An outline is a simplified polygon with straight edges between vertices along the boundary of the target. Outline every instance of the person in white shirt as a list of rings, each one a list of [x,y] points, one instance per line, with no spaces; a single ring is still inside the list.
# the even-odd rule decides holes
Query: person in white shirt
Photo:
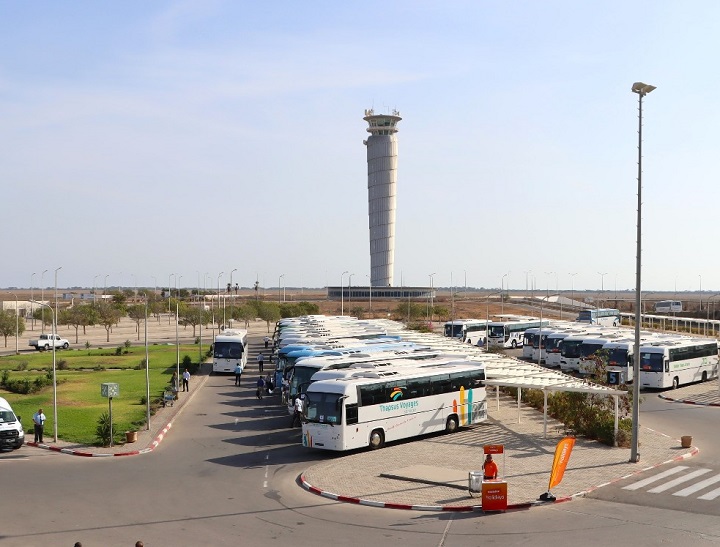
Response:
[[[262,353],[259,353],[257,357],[257,359],[259,371],[261,374],[263,371],[264,357]]]
[[[37,412],[33,415],[34,431],[34,439],[36,443],[43,443],[43,438],[44,424],[46,420],[46,417],[43,412],[42,408],[39,408]]]
[[[183,371],[182,378],[182,382],[183,386],[182,390],[183,392],[188,391],[189,393],[189,384],[190,374],[187,368]]]
[[[294,411],[291,426],[294,429],[296,421],[301,426],[301,418],[303,410],[303,399],[304,395],[300,395],[295,399],[294,406]]]

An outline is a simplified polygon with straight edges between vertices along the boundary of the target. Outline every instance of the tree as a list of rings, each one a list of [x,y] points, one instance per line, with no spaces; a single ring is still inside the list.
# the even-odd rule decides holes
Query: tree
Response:
[[[149,313],[152,313],[153,317],[154,315],[159,323],[160,320],[160,316],[166,309],[165,305],[162,301],[158,300],[151,300],[149,303]]]
[[[270,331],[270,324],[273,323],[274,324],[282,318],[278,304],[273,302],[263,302],[260,307],[258,316],[267,323],[267,328],[268,334]]]
[[[86,334],[86,327],[94,325],[97,320],[97,315],[95,307],[91,304],[81,304],[58,311],[58,324],[68,325],[75,328],[75,343],[78,344],[79,332],[79,327],[83,326],[83,334]]]
[[[257,317],[256,309],[252,306],[245,304],[233,310],[233,319],[244,321],[246,330],[248,328],[251,321]]]
[[[0,310],[0,334],[5,338],[5,347],[7,347],[7,340],[9,336],[15,336],[17,331],[18,336],[19,335],[25,332],[25,322],[23,318],[17,318],[15,310]]]
[[[395,312],[396,318],[401,321],[409,319],[411,321],[423,317],[426,313],[426,308],[420,304],[413,302],[403,302],[396,307]]]
[[[191,325],[193,328],[193,339],[196,335],[196,327],[201,324],[205,325],[211,320],[210,313],[202,308],[186,306],[184,306],[180,309],[179,316],[179,324],[186,326]]]
[[[136,325],[137,340],[140,340],[140,323],[146,319],[146,306],[143,304],[137,304],[131,306],[127,308],[127,313],[128,317],[134,321]]]
[[[113,326],[117,324],[124,315],[124,311],[114,305],[104,302],[97,306],[98,322],[103,325],[106,330],[107,335],[106,338],[106,342],[109,342],[109,335]]]

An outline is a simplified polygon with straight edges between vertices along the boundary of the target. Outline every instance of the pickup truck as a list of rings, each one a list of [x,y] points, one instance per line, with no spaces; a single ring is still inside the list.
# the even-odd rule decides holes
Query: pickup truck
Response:
[[[30,340],[28,345],[39,351],[50,350],[53,346],[57,349],[61,348],[64,349],[69,349],[69,340],[62,338],[58,335],[46,334],[41,334],[38,340]]]

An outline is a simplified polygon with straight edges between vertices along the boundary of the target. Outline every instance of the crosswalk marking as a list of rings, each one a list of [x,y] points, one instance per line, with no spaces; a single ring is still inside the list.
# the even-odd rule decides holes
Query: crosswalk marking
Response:
[[[720,481],[720,475],[715,475],[715,476],[704,480],[677,492],[673,493],[674,496],[678,496],[685,497],[689,495],[705,488]],[[717,490],[720,491],[720,489]]]
[[[713,490],[699,497],[698,498],[698,499],[705,500],[713,500],[719,496],[720,496],[720,488]]]
[[[665,483],[657,487],[653,488],[648,491],[650,493],[660,493],[675,487],[683,483],[705,474],[711,471],[711,469],[698,469],[694,471],[673,480]]]
[[[627,486],[623,487],[623,489],[630,490],[637,490],[657,481],[669,476],[676,474],[688,468],[685,466],[677,466],[659,474],[637,482]]]

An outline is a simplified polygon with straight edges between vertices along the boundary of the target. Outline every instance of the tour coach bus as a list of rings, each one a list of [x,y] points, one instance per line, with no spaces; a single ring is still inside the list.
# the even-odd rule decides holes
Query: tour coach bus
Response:
[[[718,341],[713,339],[689,339],[685,340],[674,340],[659,342],[641,346],[640,350],[639,379],[641,387],[658,388],[675,388],[688,383],[707,380],[718,376]]]
[[[240,329],[226,329],[223,333],[216,336],[213,348],[213,373],[222,372],[232,373],[238,363],[244,369],[247,363],[247,331]]]
[[[488,325],[488,342],[489,346],[496,346],[508,348],[514,348],[522,346],[525,331],[530,328],[545,327],[550,324],[550,320],[542,320],[535,318],[529,318],[525,319],[521,319],[505,321],[490,322]]]
[[[615,327],[621,325],[621,317],[618,309],[600,308],[593,309],[581,310],[578,315],[576,322],[583,323],[589,323],[595,325],[611,326]]]
[[[328,450],[344,451],[368,446],[372,449],[382,448],[386,442],[444,430],[454,432],[460,426],[478,423],[487,419],[485,381],[485,369],[482,362],[465,362],[414,368],[401,368],[379,372],[368,372],[366,376],[323,380],[310,384],[305,395],[302,442],[303,446]]]

